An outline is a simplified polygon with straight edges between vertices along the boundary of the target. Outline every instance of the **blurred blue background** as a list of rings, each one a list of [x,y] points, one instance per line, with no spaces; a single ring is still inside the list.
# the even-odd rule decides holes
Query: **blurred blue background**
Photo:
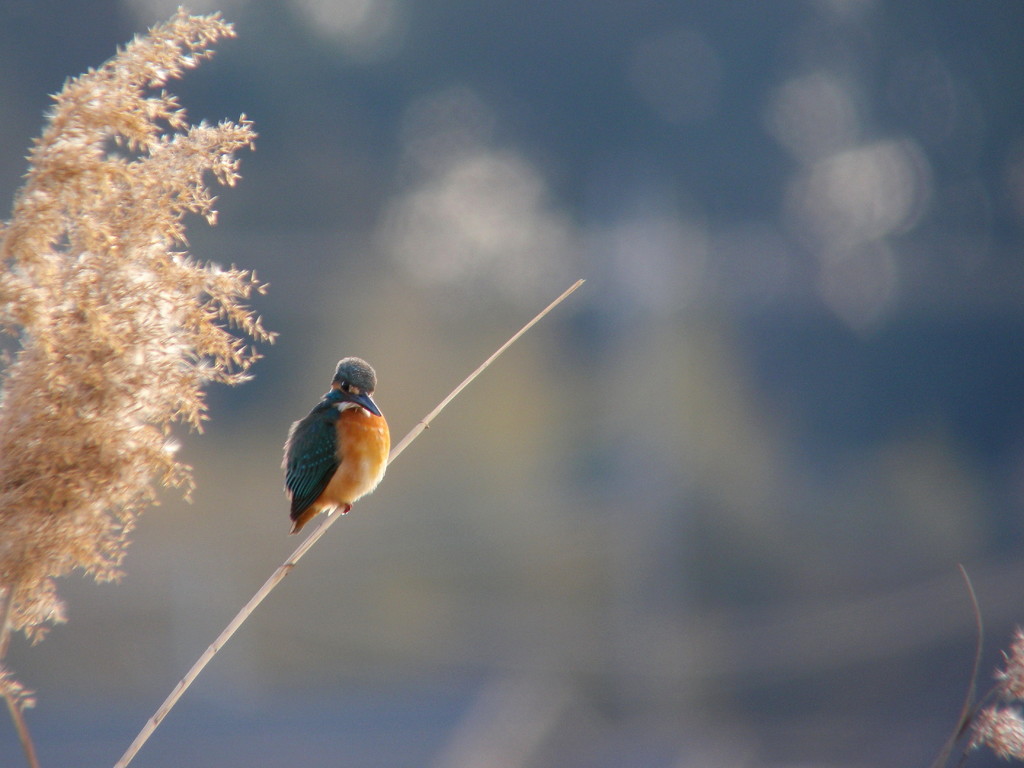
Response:
[[[335,526],[208,668],[133,763],[141,768],[186,765],[476,768],[882,766],[928,765],[954,726],[970,671],[975,624],[956,564],[971,572],[987,626],[982,686],[1024,614],[1024,45],[1024,4],[864,0],[563,0],[480,3],[466,0],[201,0],[192,11],[222,10],[239,35],[173,88],[194,121],[250,116],[260,135],[255,153],[243,153],[241,186],[221,192],[219,226],[190,222],[190,249],[197,258],[254,269],[271,287],[254,305],[279,336],[244,387],[211,390],[208,431],[182,437],[199,486],[191,507],[169,494],[136,531],[121,585],[64,582],[69,620],[34,649],[18,639],[9,662],[41,700],[29,716],[44,765],[110,766],[196,657],[292,548],[278,462],[286,431],[324,392],[339,356],[360,354],[378,368],[378,401],[399,438],[516,328],[579,276],[587,285],[463,394],[395,464],[380,489]],[[175,2],[4,0],[0,5],[0,192],[13,197],[51,92],[175,9]],[[4,764],[20,762],[11,724],[0,717]]]

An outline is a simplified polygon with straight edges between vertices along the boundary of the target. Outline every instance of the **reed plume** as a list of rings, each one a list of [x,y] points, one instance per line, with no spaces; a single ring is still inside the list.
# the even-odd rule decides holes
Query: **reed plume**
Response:
[[[1005,665],[995,672],[996,683],[992,694],[996,695],[1001,701],[981,709],[971,723],[970,748],[988,747],[1002,759],[1024,761],[1024,718],[1018,705],[1024,700],[1024,629],[1016,627],[1009,651],[1003,653]]]
[[[260,286],[251,272],[201,263],[184,253],[186,214],[199,214],[213,224],[216,216],[207,179],[232,187],[238,178],[237,151],[251,147],[256,136],[249,121],[191,125],[176,99],[162,87],[211,55],[212,44],[235,33],[218,15],[197,17],[180,10],[174,17],[132,41],[101,67],[66,82],[47,115],[43,132],[31,148],[24,184],[15,198],[11,219],[0,227],[0,328],[17,339],[17,352],[6,360],[0,398],[0,660],[12,631],[20,631],[35,642],[64,617],[54,580],[78,569],[100,581],[118,579],[130,532],[141,512],[156,502],[159,484],[191,489],[190,468],[176,459],[170,427],[179,421],[199,430],[205,412],[203,386],[211,382],[239,383],[258,356],[247,340],[269,341],[271,337],[245,302]],[[31,696],[0,662],[0,691],[14,710],[31,701]]]

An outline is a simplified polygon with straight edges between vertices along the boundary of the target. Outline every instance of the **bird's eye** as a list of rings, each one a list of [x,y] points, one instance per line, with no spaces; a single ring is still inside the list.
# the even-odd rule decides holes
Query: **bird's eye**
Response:
[[[348,382],[344,381],[340,384],[342,390],[347,393],[351,392],[351,386]]]

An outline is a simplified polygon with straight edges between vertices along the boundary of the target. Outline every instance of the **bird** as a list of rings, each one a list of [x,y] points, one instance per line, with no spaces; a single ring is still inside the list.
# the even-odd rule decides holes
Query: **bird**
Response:
[[[339,361],[329,390],[307,416],[291,425],[284,448],[285,490],[291,501],[290,517],[293,522],[290,533],[296,534],[321,511],[348,513],[353,503],[374,490],[384,476],[390,448],[390,435],[387,421],[372,398],[376,385],[376,373],[368,363],[358,357],[346,357]]]

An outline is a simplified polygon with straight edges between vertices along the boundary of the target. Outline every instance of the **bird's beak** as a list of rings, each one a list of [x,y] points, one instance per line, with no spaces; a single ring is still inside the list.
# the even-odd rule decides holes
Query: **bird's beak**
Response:
[[[365,393],[361,393],[357,394],[347,394],[344,399],[357,404],[376,416],[382,416],[380,411],[370,396]]]

